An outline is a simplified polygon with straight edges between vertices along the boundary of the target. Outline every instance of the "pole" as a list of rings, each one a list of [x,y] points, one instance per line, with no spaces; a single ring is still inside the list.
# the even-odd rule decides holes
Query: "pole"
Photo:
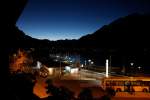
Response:
[[[60,79],[61,77],[61,59],[60,61]]]
[[[108,59],[106,59],[106,77],[108,77]]]
[[[111,58],[112,58],[110,54],[109,66],[109,71],[111,75],[112,68],[111,63]]]

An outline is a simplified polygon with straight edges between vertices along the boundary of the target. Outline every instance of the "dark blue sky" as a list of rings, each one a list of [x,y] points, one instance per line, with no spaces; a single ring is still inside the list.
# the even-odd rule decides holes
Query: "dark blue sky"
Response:
[[[65,39],[75,39],[79,38],[84,35],[93,33],[104,25],[108,24],[118,18],[130,14],[137,12],[142,13],[149,13],[150,11],[150,0],[29,0],[29,1],[24,10],[17,23],[17,26],[27,34],[35,38],[46,39],[52,40]]]

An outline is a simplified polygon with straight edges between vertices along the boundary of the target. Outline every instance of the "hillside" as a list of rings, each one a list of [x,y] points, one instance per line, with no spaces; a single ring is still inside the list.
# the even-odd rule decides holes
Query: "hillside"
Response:
[[[132,14],[118,19],[108,25],[105,25],[101,28],[92,34],[87,35],[80,38],[79,40],[82,41],[92,41],[94,42],[96,46],[101,47],[105,46],[106,47],[136,47],[149,46],[150,38],[149,40],[150,28],[150,14]]]

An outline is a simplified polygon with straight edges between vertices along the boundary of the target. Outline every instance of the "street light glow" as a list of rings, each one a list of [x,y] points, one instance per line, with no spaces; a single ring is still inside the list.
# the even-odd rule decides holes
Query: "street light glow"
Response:
[[[94,64],[93,60],[91,63],[92,64]]]
[[[91,59],[89,59],[88,62],[91,62]]]
[[[134,64],[133,62],[129,64],[131,64],[132,67]]]
[[[141,68],[139,65],[138,69],[140,70]]]

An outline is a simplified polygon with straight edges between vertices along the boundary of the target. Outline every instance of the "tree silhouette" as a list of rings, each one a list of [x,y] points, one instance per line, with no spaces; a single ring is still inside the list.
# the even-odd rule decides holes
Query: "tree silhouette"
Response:
[[[63,100],[70,100],[74,99],[74,93],[67,88],[63,86],[57,87],[53,85],[52,80],[48,79],[50,80],[48,80],[45,82],[49,85],[46,87],[48,95],[50,92],[52,96],[49,96],[48,99],[51,100],[57,100],[55,99],[60,100],[60,99]]]
[[[34,94],[33,93],[33,88],[35,84],[36,81],[34,76],[31,74],[30,74],[19,73],[11,77],[10,86],[11,91],[13,95],[17,98],[19,99],[17,100],[33,100],[31,99],[36,100],[40,100],[40,98]]]
[[[92,91],[88,88],[84,88],[80,93],[78,97],[79,100],[93,100]]]

